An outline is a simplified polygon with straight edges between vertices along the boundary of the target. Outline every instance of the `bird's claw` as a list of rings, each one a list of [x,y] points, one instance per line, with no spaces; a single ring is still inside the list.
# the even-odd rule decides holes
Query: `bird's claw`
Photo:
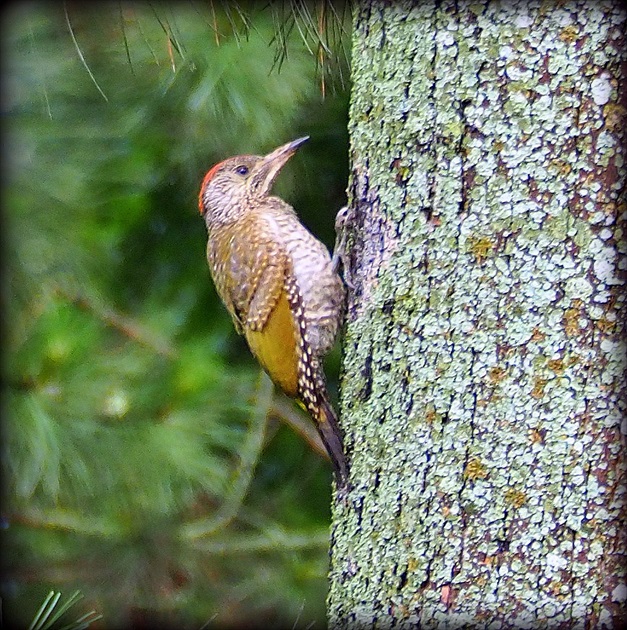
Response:
[[[344,206],[338,212],[335,220],[336,240],[332,260],[332,269],[337,272],[341,263],[343,270],[343,278],[346,285],[351,289],[356,289],[350,277],[350,271],[347,247],[347,228],[353,214],[351,210],[348,206]]]

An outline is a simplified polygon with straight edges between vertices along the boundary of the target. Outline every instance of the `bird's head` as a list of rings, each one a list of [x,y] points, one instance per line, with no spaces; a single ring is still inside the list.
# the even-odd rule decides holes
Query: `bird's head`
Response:
[[[245,155],[229,158],[213,166],[204,177],[199,194],[199,210],[208,225],[218,223],[228,223],[235,220],[247,211],[247,202],[267,196],[280,170],[300,146],[309,139],[306,136],[280,146],[266,156]]]

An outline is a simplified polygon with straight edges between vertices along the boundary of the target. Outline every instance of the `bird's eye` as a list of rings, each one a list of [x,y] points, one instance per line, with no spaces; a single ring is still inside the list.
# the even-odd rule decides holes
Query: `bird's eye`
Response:
[[[243,176],[248,174],[249,170],[247,166],[243,165],[241,165],[235,168],[236,173]]]

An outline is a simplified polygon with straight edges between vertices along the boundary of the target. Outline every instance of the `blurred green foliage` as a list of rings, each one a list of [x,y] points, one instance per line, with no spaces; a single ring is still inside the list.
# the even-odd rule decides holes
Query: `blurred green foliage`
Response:
[[[199,182],[212,163],[239,152],[260,153],[306,133],[312,138],[286,168],[275,191],[291,201],[311,229],[332,246],[334,214],[343,203],[347,174],[347,90],[321,66],[324,50],[307,40],[307,29],[264,6],[240,13],[229,4],[19,4],[5,8],[2,36],[5,181],[4,207],[3,504],[3,615],[6,623],[30,621],[49,590],[82,590],[86,608],[104,614],[100,627],[119,627],[159,620],[181,627],[216,625],[320,627],[324,625],[331,469],[306,439],[285,423],[298,427],[303,418],[272,391],[216,298],[205,260],[206,230],[196,211]],[[309,25],[327,26],[312,6]],[[341,9],[340,22],[348,29],[347,9]],[[337,370],[338,353],[331,358],[331,371]]]

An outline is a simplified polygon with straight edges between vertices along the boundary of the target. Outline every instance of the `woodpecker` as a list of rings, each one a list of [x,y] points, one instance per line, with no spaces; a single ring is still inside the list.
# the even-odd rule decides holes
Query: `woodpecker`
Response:
[[[208,233],[207,260],[216,289],[232,318],[237,332],[244,335],[251,351],[275,384],[288,396],[296,399],[311,415],[332,461],[338,489],[347,487],[348,471],[338,419],[329,399],[322,361],[335,342],[341,322],[344,300],[344,287],[326,247],[301,224],[294,209],[279,197],[271,195],[271,188],[281,169],[308,137],[303,137],[280,146],[266,156],[242,155],[227,159],[213,166],[204,177],[199,194],[199,210],[205,221]]]

